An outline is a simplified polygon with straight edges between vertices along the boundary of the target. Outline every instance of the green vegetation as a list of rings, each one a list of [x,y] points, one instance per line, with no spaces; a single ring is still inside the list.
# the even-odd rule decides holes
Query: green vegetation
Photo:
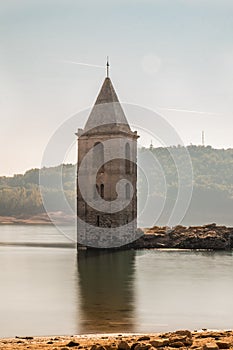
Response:
[[[43,193],[43,197],[45,200],[47,205],[46,209],[50,211],[67,211],[67,207],[62,205],[64,203],[61,199],[63,195],[60,184],[62,180],[62,185],[67,200],[74,209],[75,205],[75,166],[70,164],[62,165],[55,167],[39,169],[32,169],[28,171],[23,175],[15,175],[12,177],[0,177],[0,216],[9,216],[26,217],[37,214],[44,213],[45,211],[42,201],[41,190]],[[40,183],[44,185],[39,186]]]
[[[203,224],[209,222],[215,222],[220,224],[233,225],[233,149],[223,150],[214,149],[209,146],[205,147],[199,146],[189,146],[188,149],[192,162],[194,178],[194,189],[192,198],[189,209],[183,221],[184,224]],[[5,216],[28,217],[31,215],[43,213],[44,209],[41,197],[40,189],[42,190],[47,204],[47,210],[52,211],[60,211],[67,212],[68,208],[61,199],[63,194],[59,187],[61,178],[66,200],[75,211],[75,206],[76,170],[74,165],[68,164],[55,167],[29,170],[23,175],[16,175],[12,177],[0,177],[0,216]],[[171,156],[171,153],[175,155],[179,162],[182,162],[183,153],[183,148],[178,146],[169,148],[140,149],[138,153],[139,161],[143,165],[147,178],[139,170],[138,186],[139,208],[144,206],[148,190],[148,181],[153,184],[150,188],[150,196],[153,200],[154,205],[151,205],[142,219],[141,226],[148,226],[152,224],[151,219],[154,215],[154,209],[157,202],[159,203],[164,200],[165,195],[164,190],[164,179],[166,183],[167,192],[164,210],[157,224],[166,224],[167,215],[175,200],[177,194],[178,182],[178,178],[175,164]],[[183,163],[183,179],[185,182],[186,164]],[[151,161],[151,152],[157,161]],[[39,183],[43,184],[39,188]],[[38,180],[40,175],[41,181]]]
[[[191,202],[188,210],[183,220],[182,224],[187,225],[199,225],[214,222],[225,225],[233,225],[233,149],[214,149],[209,146],[205,147],[192,145],[187,147],[192,162],[193,174],[193,190]],[[178,163],[182,165],[182,182],[185,183],[188,177],[188,169],[187,164],[184,160],[184,148],[179,147],[161,148],[157,148],[151,149],[152,154],[155,156],[162,168],[162,173],[152,164],[144,163],[148,166],[147,173],[154,186],[150,191],[151,197],[154,197],[153,208],[149,209],[144,217],[141,226],[153,225],[151,219],[154,215],[156,203],[160,203],[162,197],[164,197],[164,191],[162,191],[161,180],[163,175],[165,178],[167,191],[163,211],[157,223],[160,225],[166,225],[167,221],[175,202],[177,195],[178,183],[178,179],[176,167],[171,155],[172,154]],[[145,180],[139,175],[139,184],[138,188],[140,201],[139,206],[143,205],[142,200],[145,195]],[[139,157],[146,158],[146,154],[150,151],[147,149],[141,149],[139,153]]]

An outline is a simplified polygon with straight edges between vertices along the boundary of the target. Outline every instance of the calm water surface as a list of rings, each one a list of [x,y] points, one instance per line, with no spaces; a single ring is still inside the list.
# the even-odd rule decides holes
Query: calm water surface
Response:
[[[179,328],[233,328],[233,252],[201,252],[144,250],[109,253],[95,253],[81,252],[77,254],[75,249],[41,247],[39,243],[65,243],[69,241],[53,227],[29,226],[0,226],[0,242],[37,243],[38,247],[16,246],[0,246],[0,336],[72,334],[99,332],[151,332],[173,330]]]

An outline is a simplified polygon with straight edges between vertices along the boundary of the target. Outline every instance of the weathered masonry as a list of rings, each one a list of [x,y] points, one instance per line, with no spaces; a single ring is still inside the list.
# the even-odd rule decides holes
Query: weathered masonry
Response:
[[[107,75],[84,128],[78,130],[78,160],[77,183],[77,213],[78,247],[82,246],[100,248],[110,248],[120,246],[133,241],[137,230],[137,167],[136,163],[137,157],[137,132],[132,132],[110,79]]]

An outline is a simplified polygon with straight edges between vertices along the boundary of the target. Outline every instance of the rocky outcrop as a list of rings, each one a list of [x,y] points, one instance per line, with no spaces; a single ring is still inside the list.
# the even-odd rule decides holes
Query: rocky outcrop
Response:
[[[69,349],[98,350],[173,350],[177,349],[182,350],[215,350],[228,349],[233,350],[233,331],[198,331],[191,332],[187,330],[180,330],[175,332],[161,333],[143,335],[139,338],[137,334],[123,334],[115,335],[105,334],[107,335],[100,334],[73,336],[69,336],[65,337],[61,336],[53,337],[29,337],[9,339],[0,339],[0,349],[19,350],[29,348],[32,350],[42,349],[47,350]]]
[[[219,226],[215,224],[208,224],[210,225],[199,226],[185,227],[180,225],[173,228],[165,227],[158,227],[156,226],[150,229],[145,230],[145,234],[136,241],[130,245],[131,247],[136,249],[151,248],[167,248],[190,249],[222,250],[229,250],[233,248],[233,227]]]

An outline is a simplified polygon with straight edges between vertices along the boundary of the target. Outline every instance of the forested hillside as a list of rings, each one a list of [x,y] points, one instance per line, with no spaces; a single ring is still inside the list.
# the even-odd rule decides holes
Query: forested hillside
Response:
[[[182,222],[185,225],[199,225],[207,223],[215,222],[219,224],[233,225],[233,149],[214,149],[209,146],[205,147],[192,145],[187,147],[192,162],[193,178],[193,189],[192,196],[189,208]],[[155,167],[153,163],[148,165],[146,161],[144,166],[149,167],[149,172],[147,168],[148,177],[155,186],[151,189],[150,187],[150,196],[155,198],[153,207],[149,208],[143,218],[141,226],[153,225],[153,217],[156,210],[156,203],[160,203],[164,198],[164,193],[161,193],[161,187],[160,180],[164,175],[166,183],[166,199],[163,210],[158,220],[158,225],[166,225],[169,216],[177,198],[178,184],[178,176],[176,166],[173,157],[178,165],[183,164],[183,170],[181,182],[185,184],[186,180],[186,174],[188,179],[190,170],[186,162],[184,149],[181,147],[173,147],[171,148],[155,148],[150,150],[157,160],[162,170],[158,171],[159,166]],[[138,188],[140,201],[138,207],[143,206],[143,198],[145,195],[146,181],[139,175],[139,184]],[[139,157],[144,159],[149,151],[148,149],[141,149],[139,153]]]
[[[220,224],[233,225],[233,149],[223,150],[214,149],[209,146],[205,147],[199,146],[186,147],[191,157],[194,177],[192,198],[189,209],[183,221],[185,225],[202,224],[209,222],[215,222]],[[50,168],[32,169],[21,175],[16,175],[12,177],[0,177],[0,216],[28,217],[45,212],[42,202],[39,183],[39,171],[41,179],[43,194],[49,211],[60,211],[67,212],[67,207],[62,199],[63,195],[60,189],[61,174],[62,172],[62,184],[67,201],[75,211],[76,170],[74,165],[68,164]],[[157,224],[164,225],[177,196],[178,180],[176,165],[170,153],[182,164],[183,150],[182,146],[169,148],[140,149],[138,153],[139,163],[144,165],[145,169],[139,170],[138,183],[139,213],[143,208],[149,192],[154,204],[148,207],[141,217],[140,226],[149,226],[154,224],[156,203],[160,204],[164,201],[165,205],[161,214],[157,219]],[[153,184],[148,190],[148,183]],[[150,159],[153,154],[154,162]],[[183,163],[184,169],[187,165]],[[164,182],[166,189],[164,193]]]
[[[66,208],[62,206],[61,196],[62,196],[60,183],[62,178],[62,185],[67,199],[73,208],[75,209],[75,189],[76,185],[75,183],[76,173],[75,166],[70,164],[62,165],[55,167],[39,169],[32,169],[28,171],[23,175],[15,175],[12,177],[0,177],[0,216],[21,216],[26,217],[31,215],[38,214],[45,212],[41,196],[41,189],[43,192],[44,198],[50,211],[64,211]],[[43,186],[38,185],[42,182]]]

